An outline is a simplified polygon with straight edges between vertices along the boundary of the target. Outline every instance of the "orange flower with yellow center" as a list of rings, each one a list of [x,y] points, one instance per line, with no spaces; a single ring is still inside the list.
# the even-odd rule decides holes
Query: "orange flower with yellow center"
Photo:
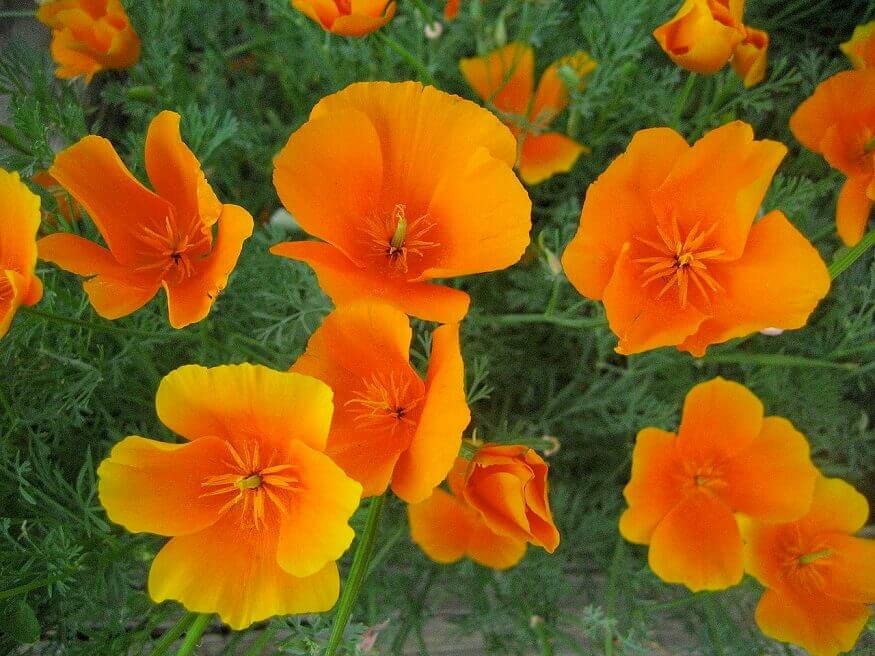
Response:
[[[36,304],[42,297],[43,285],[34,272],[37,259],[36,234],[40,224],[40,198],[31,192],[20,180],[18,174],[0,169],[0,197],[2,201],[0,208],[0,338],[6,335],[18,308],[22,305],[30,306]]]
[[[394,16],[397,3],[393,0],[292,0],[292,6],[320,25],[325,31],[344,36],[360,37],[375,31],[389,22]]]
[[[394,83],[358,83],[317,103],[308,122],[295,132],[275,160],[274,182],[282,202],[307,232],[325,241],[278,243],[270,252],[308,263],[315,270],[322,288],[338,305],[360,300],[383,300],[414,316],[444,323],[460,321],[467,311],[470,299],[464,292],[427,282],[431,280],[507,268],[521,257],[529,241],[531,201],[511,169],[516,156],[513,135],[491,114],[473,103],[414,82]]]
[[[335,413],[326,451],[345,472],[364,486],[364,496],[380,495],[390,483],[394,492],[405,501],[417,502],[429,496],[445,477],[459,451],[462,433],[470,419],[464,391],[464,372],[456,324],[439,327],[433,332],[431,359],[424,381],[408,362],[412,333],[408,316],[386,304],[358,303],[339,308],[327,316],[320,327],[312,334],[305,352],[290,370],[317,378],[333,389],[335,397]]]
[[[797,644],[814,656],[836,656],[839,652],[851,651],[872,613],[869,605],[875,603],[875,540],[853,537],[866,523],[869,510],[866,498],[844,481],[822,477],[817,481],[812,506],[806,515],[794,522],[777,524],[754,521],[741,521],[742,532],[745,542],[745,568],[767,588],[756,609],[755,619],[762,631],[774,639]]]
[[[549,504],[548,465],[532,448],[519,445],[486,444],[478,449],[470,461],[459,459],[448,477],[449,484],[455,495],[479,513],[486,526],[494,533],[538,546],[552,554],[558,546],[560,539]]]
[[[630,542],[649,545],[649,566],[665,582],[684,584],[693,591],[723,589],[739,583],[743,574],[742,540],[735,514],[743,515],[767,522],[792,521],[807,513],[818,473],[810,460],[808,442],[787,420],[779,417],[764,417],[762,402],[746,388],[736,383],[719,378],[692,387],[686,398],[678,434],[647,427],[638,433],[633,453],[631,479],[623,492],[629,507],[620,518],[619,531]]]
[[[86,210],[108,245],[108,249],[73,234],[55,233],[38,241],[40,258],[57,264],[60,268],[88,278],[83,286],[96,313],[111,320],[130,314],[149,302],[163,286],[167,295],[170,323],[177,329],[204,319],[236,264],[244,241],[252,234],[253,219],[242,207],[220,203],[207,182],[196,158],[181,140],[178,114],[164,110],[153,119],[146,138],[145,155],[146,170],[156,192],[150,191],[134,178],[106,139],[90,135],[58,154],[48,173]],[[213,225],[219,226],[214,238]]]
[[[519,141],[518,169],[522,178],[527,184],[536,184],[558,173],[569,171],[582,153],[589,152],[587,147],[559,133],[547,131],[555,118],[568,106],[570,99],[569,90],[559,71],[564,68],[577,78],[579,92],[585,88],[584,78],[595,69],[596,63],[583,51],[562,58],[548,67],[541,77],[536,91],[534,84],[534,53],[531,47],[515,41],[484,56],[460,60],[459,67],[465,79],[478,96],[502,113],[502,117]]]
[[[525,539],[500,534],[491,529],[480,512],[467,503],[460,485],[463,481],[462,476],[452,476],[447,480],[451,487],[451,493],[439,488],[435,489],[433,495],[422,502],[407,506],[412,540],[435,562],[446,564],[454,562],[466,557],[482,565],[495,569],[507,569],[519,563],[525,555],[527,543]],[[468,462],[459,457],[453,470],[464,472]]]
[[[840,48],[845,55],[849,58],[854,68],[859,69],[875,67],[875,20],[871,22],[857,26],[854,31],[851,38],[846,42],[841,44]]]
[[[704,74],[713,74],[720,70],[732,57],[736,47],[744,40],[745,30],[742,21],[744,10],[744,0],[686,0],[673,18],[653,31],[653,35],[663,50],[675,64],[687,70]]]
[[[56,76],[65,80],[83,75],[89,83],[95,73],[108,69],[122,69],[132,67],[140,58],[140,43],[120,0],[50,0],[41,4],[37,12],[37,18],[52,30],[51,54],[58,66]]]
[[[875,67],[839,73],[818,85],[813,95],[802,103],[790,118],[790,127],[795,137],[807,148],[822,155],[832,167],[842,172],[847,178],[838,196],[836,218],[838,234],[846,245],[853,246],[863,238],[875,199]]]
[[[585,297],[603,301],[610,326],[619,339],[617,351],[626,355],[671,344],[700,357],[709,346],[768,327],[800,328],[831,286],[828,271],[817,251],[780,211],[772,211],[759,221],[753,222],[774,172],[787,150],[782,144],[769,140],[755,141],[749,124],[734,122],[711,131],[691,147],[670,128],[645,129],[635,134],[625,153],[616,159],[587,190],[579,229],[561,259],[568,279]]]
[[[309,377],[245,364],[215,367],[185,366],[164,377],[157,392],[156,407],[161,422],[188,441],[175,445],[132,435],[119,442],[98,469],[99,497],[110,519],[133,532],[147,532],[172,537],[153,560],[148,583],[149,594],[156,602],[174,599],[193,612],[218,614],[231,628],[240,629],[273,615],[320,612],[330,609],[338,597],[339,581],[336,562],[354,538],[347,522],[359,504],[361,486],[346,476],[324,453],[332,412],[332,392],[324,383]]]

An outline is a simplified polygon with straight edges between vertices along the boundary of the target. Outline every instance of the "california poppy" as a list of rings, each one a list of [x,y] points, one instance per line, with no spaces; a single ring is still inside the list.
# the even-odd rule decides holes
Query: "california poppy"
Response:
[[[834,656],[840,652],[851,651],[872,613],[869,605],[875,603],[875,540],[853,537],[865,524],[869,511],[866,498],[845,481],[820,477],[815,487],[814,499],[809,512],[797,521],[778,524],[747,520],[740,522],[745,543],[745,568],[767,588],[756,609],[755,619],[762,631],[774,639],[797,644],[814,656]]]
[[[130,314],[148,303],[162,286],[167,294],[170,324],[178,329],[205,318],[236,264],[244,241],[252,234],[253,219],[241,206],[222,204],[213,193],[194,155],[181,140],[179,129],[180,115],[164,110],[153,119],[146,138],[145,166],[156,192],[150,191],[133,177],[108,140],[90,135],[58,154],[49,172],[89,214],[106,242],[108,249],[73,234],[56,233],[39,240],[39,258],[53,262],[63,269],[87,277],[83,287],[97,313],[111,320]],[[217,236],[213,237],[213,224],[218,225]]]
[[[840,48],[850,60],[854,68],[858,69],[875,67],[875,20],[871,22],[857,26],[849,40],[841,44]]]
[[[744,39],[745,34],[743,22],[744,0],[685,0],[675,16],[652,33],[654,37],[664,51],[674,63],[683,68],[697,73],[708,74],[716,73],[730,60],[737,45]]]
[[[649,545],[649,566],[665,582],[684,584],[693,591],[723,589],[739,582],[743,574],[742,541],[735,514],[743,515],[767,522],[793,521],[808,512],[818,472],[810,461],[808,441],[784,418],[763,416],[763,404],[744,386],[719,378],[692,387],[686,398],[678,434],[648,427],[638,433],[632,457],[632,476],[623,493],[629,506],[620,519],[620,533],[631,542]]]
[[[459,459],[448,477],[448,481],[454,494],[479,513],[487,527],[494,533],[539,546],[551,553],[559,546],[560,536],[554,522],[549,502],[548,464],[533,449],[519,445],[486,444],[478,449],[470,461]]]
[[[95,73],[108,69],[122,69],[132,67],[140,58],[140,41],[128,17],[120,0],[49,0],[40,4],[36,17],[52,30],[51,54],[58,66],[56,76],[65,80],[83,75],[89,83]]]
[[[314,268],[324,291],[339,305],[356,300],[383,300],[414,316],[440,322],[457,322],[466,314],[470,298],[463,292],[426,281],[505,268],[520,259],[529,241],[531,201],[511,169],[515,158],[515,142],[509,131],[487,111],[470,102],[417,83],[368,82],[355,84],[317,103],[308,122],[295,132],[275,160],[274,182],[282,202],[304,229],[325,242],[292,242],[275,245],[270,252],[306,262]]]
[[[596,67],[596,63],[583,51],[564,57],[550,65],[542,75],[536,91],[534,84],[534,54],[531,47],[515,41],[484,56],[460,60],[460,69],[467,82],[480,98],[490,103],[502,113],[502,117],[519,141],[518,167],[522,178],[527,184],[536,184],[558,173],[569,171],[582,153],[589,152],[587,147],[559,133],[547,131],[554,120],[569,104],[570,96],[568,88],[559,71],[566,67],[577,80],[578,91],[585,87],[585,77]]]
[[[172,537],[152,561],[147,590],[154,601],[176,600],[192,612],[215,613],[236,630],[273,615],[327,611],[335,603],[339,589],[336,561],[350,545],[354,535],[347,522],[359,504],[361,486],[346,476],[324,453],[332,412],[332,392],[325,384],[310,377],[246,364],[206,368],[189,364],[164,377],[157,392],[156,409],[161,422],[188,441],[177,445],[134,436],[124,438],[98,468],[99,498],[111,520],[134,532],[147,532]]]
[[[836,218],[838,234],[846,245],[852,246],[863,238],[875,199],[875,67],[844,72],[833,76],[818,85],[813,95],[804,101],[790,118],[790,127],[795,137],[807,148],[822,155],[830,165],[848,177],[838,196]]]
[[[765,77],[769,39],[768,34],[764,31],[752,28],[746,26],[744,39],[735,47],[732,63],[733,68],[745,87],[750,87],[760,83]]]
[[[708,346],[769,327],[801,328],[830,285],[829,273],[817,251],[780,211],[772,211],[759,221],[753,222],[774,172],[787,150],[780,142],[754,140],[751,126],[737,120],[711,131],[690,147],[679,134],[668,128],[645,129],[635,134],[625,153],[613,161],[587,191],[578,231],[561,258],[567,277],[582,295],[603,301],[611,329],[619,338],[618,353],[630,354],[672,344],[699,357]]]
[[[381,494],[391,482],[393,492],[408,502],[422,501],[444,479],[459,451],[462,433],[470,419],[464,389],[464,370],[460,350],[457,324],[441,326],[433,332],[431,357],[425,381],[420,377],[408,361],[412,333],[408,316],[390,305],[363,302],[340,307],[326,317],[321,325],[311,336],[304,353],[290,370],[323,380],[334,391],[336,408],[326,451],[345,472],[364,486],[364,496]]]
[[[35,304],[41,299],[43,291],[42,283],[34,273],[37,257],[36,234],[40,224],[40,198],[34,194],[21,182],[17,173],[0,169],[0,196],[3,200],[0,210],[0,339],[7,333],[17,309],[22,305],[30,306]]]
[[[407,505],[412,540],[434,561],[443,564],[455,562],[466,557],[482,565],[495,569],[507,569],[517,564],[525,556],[527,541],[518,537],[511,537],[494,532],[486,523],[481,513],[466,502],[461,490],[455,489],[449,492],[437,487],[431,497],[416,504]],[[462,461],[461,467],[466,467],[467,461]]]
[[[375,31],[390,21],[394,16],[396,9],[396,2],[392,0],[292,0],[292,6],[320,25],[325,31],[344,36],[360,37]]]

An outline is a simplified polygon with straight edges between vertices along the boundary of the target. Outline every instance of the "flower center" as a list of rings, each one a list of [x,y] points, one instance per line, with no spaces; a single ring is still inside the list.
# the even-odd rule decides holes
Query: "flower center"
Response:
[[[799,564],[803,566],[809,565],[817,561],[830,556],[832,552],[827,548],[815,552],[804,554],[798,557]]]
[[[406,215],[405,205],[397,203],[387,219],[375,218],[367,221],[364,230],[369,247],[370,256],[386,263],[392,272],[406,274],[413,263],[422,259],[425,251],[435,248],[438,244],[425,238],[436,227],[427,214],[411,220]]]
[[[410,427],[415,425],[415,420],[411,415],[423,400],[412,378],[403,378],[392,373],[387,376],[374,375],[368,380],[364,380],[363,389],[355,393],[353,398],[346,402],[345,407],[354,413],[356,422],[371,429],[378,428],[387,429],[391,432],[406,426]]]
[[[707,248],[704,244],[716,228],[716,224],[705,230],[701,230],[699,222],[693,226],[686,235],[682,236],[675,217],[670,233],[657,224],[657,229],[661,242],[636,237],[644,244],[658,253],[656,255],[637,258],[633,261],[644,266],[642,287],[657,282],[662,284],[655,298],[660,298],[672,288],[676,287],[680,306],[684,309],[689,301],[691,282],[707,305],[710,301],[711,294],[722,290],[722,286],[709,274],[707,261],[720,259],[726,252],[721,248]]]
[[[240,507],[240,518],[242,522],[258,528],[263,525],[270,506],[284,514],[287,510],[287,504],[284,498],[288,492],[296,489],[299,481],[293,472],[293,466],[289,464],[274,464],[276,457],[275,453],[265,457],[261,452],[258,442],[245,442],[241,451],[236,450],[230,443],[226,444],[230,457],[224,464],[229,468],[228,473],[208,477],[200,484],[207,490],[200,496],[230,495],[220,510],[221,516],[236,506]]]
[[[142,228],[139,238],[142,243],[147,246],[147,250],[143,255],[148,262],[137,269],[143,271],[159,271],[162,277],[170,279],[178,283],[188,278],[194,273],[196,260],[207,252],[211,244],[210,234],[202,229],[200,222],[192,222],[187,231],[182,231],[168,215],[163,227],[156,229],[146,226]]]

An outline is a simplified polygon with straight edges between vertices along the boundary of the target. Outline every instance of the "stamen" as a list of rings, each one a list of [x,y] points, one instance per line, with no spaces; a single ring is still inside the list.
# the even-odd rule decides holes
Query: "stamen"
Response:
[[[241,489],[256,489],[262,486],[262,478],[257,474],[253,474],[239,481],[235,484]]]
[[[819,551],[803,555],[798,558],[799,565],[808,565],[816,561],[831,556],[831,550],[827,548]]]

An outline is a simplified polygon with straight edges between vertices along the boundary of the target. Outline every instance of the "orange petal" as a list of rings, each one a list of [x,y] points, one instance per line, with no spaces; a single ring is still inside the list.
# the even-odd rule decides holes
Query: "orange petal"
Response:
[[[856,533],[864,526],[869,515],[869,506],[866,498],[846,482],[840,479],[820,477],[816,483],[814,497],[810,511],[801,521],[802,528],[808,533],[817,533],[836,532],[850,534]]]
[[[503,269],[520,260],[530,240],[531,218],[531,202],[525,190],[509,166],[503,161],[492,156],[484,147],[475,152],[464,168],[454,175],[445,177],[436,189],[428,208],[429,216],[440,217],[440,260],[421,274],[421,279],[448,277]]]
[[[875,20],[871,22],[857,26],[849,40],[839,46],[842,51],[849,59],[854,67],[858,69],[875,67]]]
[[[170,444],[131,435],[118,443],[97,470],[99,499],[110,519],[132,532],[146,532],[169,536],[191,534],[203,530],[217,521],[225,499],[205,494],[203,483],[209,477],[227,472],[226,460],[230,457],[224,441],[211,437],[184,444]]]
[[[718,20],[714,15],[708,0],[686,0],[672,20],[660,26],[653,32],[653,36],[672,61],[681,67],[697,73],[712,74],[720,70],[729,60],[735,47],[743,38],[742,26],[738,21],[727,15]]]
[[[197,158],[182,140],[180,133],[180,115],[171,111],[162,111],[150,123],[145,142],[145,165],[150,180],[156,192],[173,206],[177,220],[182,231],[187,234],[192,221],[199,221],[208,227],[216,222],[222,210],[222,206],[206,179]]]
[[[409,282],[387,278],[358,267],[331,245],[315,242],[286,242],[273,246],[269,251],[274,254],[305,262],[315,270],[321,288],[338,306],[357,301],[379,302],[388,303],[413,316],[429,321],[448,323],[460,321],[467,312],[470,300],[465,292],[438,285],[422,282]]]
[[[195,264],[196,268],[192,276],[178,283],[168,280],[162,282],[167,293],[170,324],[175,328],[181,328],[201,320],[206,317],[219,294],[226,286],[230,275],[237,263],[245,240],[251,236],[253,229],[253,219],[244,208],[234,205],[222,205],[221,215],[218,220],[218,232],[209,255]]]
[[[727,462],[724,477],[728,485],[725,497],[734,510],[763,521],[774,522],[786,522],[799,519],[810,510],[816,480],[820,474],[811,462],[808,441],[786,419],[778,417],[765,417],[760,433],[742,452]]]
[[[94,74],[104,69],[103,65],[92,53],[82,49],[80,42],[76,39],[72,31],[65,29],[60,29],[52,31],[52,40],[50,46],[51,55],[57,66],[55,74],[59,79],[72,79],[83,75],[86,84],[90,83]]]
[[[570,171],[581,154],[590,152],[587,147],[561,134],[552,132],[539,135],[530,135],[525,137],[522,143],[519,165],[520,176],[527,184],[532,185],[539,183],[558,173],[564,173]]]
[[[830,277],[825,264],[817,251],[799,231],[779,211],[773,211],[753,226],[741,258],[733,262],[715,264],[709,267],[709,271],[723,289],[714,294],[710,317],[703,322],[696,333],[679,346],[697,356],[702,356],[708,346],[772,326],[784,329],[795,329],[804,326],[820,300],[825,297],[830,287]]]
[[[253,623],[277,615],[325,612],[335,604],[339,590],[339,580],[336,563],[332,562],[312,576],[298,578],[287,573],[277,564],[278,522],[272,522],[258,529],[241,526],[238,515],[232,511],[227,513],[214,525],[198,533],[173,538],[156,556],[150,571],[148,585],[149,594],[154,601],[176,600],[191,612],[218,613],[221,620],[236,630],[244,629]]]
[[[680,454],[685,461],[694,463],[721,462],[741,453],[750,446],[761,432],[763,424],[763,403],[743,385],[718,377],[709,381],[694,386],[688,393],[685,399],[677,446]]]
[[[476,523],[470,535],[467,550],[468,557],[475,562],[490,568],[500,570],[508,569],[519,563],[525,555],[527,548],[527,542],[495,533],[482,521]]]
[[[327,456],[312,449],[297,440],[289,445],[290,461],[295,463],[296,473],[306,484],[289,496],[290,504],[281,518],[278,541],[278,563],[283,570],[295,576],[304,577],[316,574],[328,564],[340,558],[354,539],[354,532],[347,522],[358,507],[362,491],[362,486],[350,478]]]
[[[340,14],[338,7],[334,0],[292,0],[292,6],[299,11],[306,15],[325,29],[328,30],[336,19]]]
[[[679,504],[658,524],[651,537],[649,553],[649,565],[656,576],[669,583],[682,583],[693,591],[725,589],[740,582],[743,575],[742,542],[734,515],[723,503],[707,492],[696,492],[689,495]]]
[[[482,519],[493,532],[518,540],[528,541],[531,537],[531,529],[526,510],[524,488],[525,481],[513,473],[507,472],[495,472],[487,476],[470,479],[465,489],[465,498],[472,505],[480,509]]]
[[[264,444],[273,446],[282,454],[292,440],[298,440],[318,451],[324,450],[332,414],[332,392],[324,383],[313,378],[294,373],[277,372],[261,365],[239,364],[208,368],[196,365],[186,365],[175,370],[161,380],[156,397],[156,408],[159,418],[167,427],[187,439],[195,440],[210,436],[222,437],[235,445],[248,435],[258,435]]]
[[[460,5],[460,0],[447,0],[445,6],[444,15],[446,20],[454,20],[457,16],[459,11]]]
[[[151,300],[160,288],[160,279],[157,274],[140,272],[119,263],[110,251],[84,238],[66,233],[55,233],[39,240],[38,247],[40,259],[54,263],[62,269],[89,278],[82,285],[96,313],[107,319],[116,319],[133,313]]]
[[[40,225],[40,197],[30,191],[20,180],[18,173],[0,169],[0,195],[3,199],[3,207],[0,213],[0,269],[12,269],[28,277],[33,273],[37,258],[36,235]]]
[[[570,95],[567,85],[559,75],[560,67],[569,67],[578,78],[577,90],[582,91],[585,87],[585,79],[596,67],[596,62],[583,50],[561,58],[552,64],[545,70],[540,79],[529,115],[529,119],[533,124],[545,127],[549,125],[555,117],[567,107]]]
[[[706,316],[690,303],[681,308],[676,294],[666,293],[660,298],[656,298],[658,291],[654,291],[653,286],[646,288],[642,283],[641,266],[631,261],[628,245],[620,254],[616,262],[613,274],[604,290],[603,300],[608,321],[611,329],[619,339],[617,353],[632,354],[667,345],[676,345],[695,332]]]
[[[433,333],[432,350],[426,384],[426,397],[417,429],[409,448],[402,454],[395,469],[392,484],[393,491],[407,502],[414,503],[428,497],[432,491],[445,477],[452,466],[460,448],[462,433],[470,421],[470,412],[467,405],[465,392],[464,365],[460,351],[458,323],[439,327]]]
[[[765,77],[767,62],[767,51],[769,43],[769,35],[764,31],[747,27],[745,39],[736,46],[732,60],[732,67],[743,83],[746,88],[759,84]]]
[[[711,238],[715,247],[725,250],[725,260],[737,259],[743,252],[750,228],[776,170],[788,150],[782,143],[768,140],[755,141],[752,126],[740,121],[734,121],[709,132],[680,157],[664,182],[652,197],[653,208],[664,228],[671,232],[675,219],[683,235],[699,223],[704,231],[715,226]],[[713,165],[714,161],[720,161],[720,168]]]
[[[139,264],[139,253],[143,248],[141,231],[145,226],[164,231],[165,218],[171,214],[171,207],[167,202],[147,189],[134,178],[118,156],[108,140],[93,135],[86,137],[57,155],[49,172],[85,209],[100,231],[111,251],[121,265]]]
[[[755,617],[757,624],[764,634],[776,640],[793,643],[802,647],[814,656],[835,656],[840,653],[852,650],[871,613],[864,604],[839,600],[814,592],[807,594],[795,594],[773,590],[766,590],[755,611]]]
[[[872,177],[857,176],[847,179],[843,186],[838,197],[836,213],[837,230],[840,237],[846,246],[854,246],[860,241],[865,233],[874,202],[867,193],[868,186],[872,183]]]
[[[562,257],[563,267],[569,280],[581,294],[596,300],[601,299],[623,245],[637,236],[648,237],[650,233],[656,234],[656,223],[650,204],[650,196],[664,181],[677,160],[690,147],[678,133],[668,128],[655,128],[638,131],[623,154],[616,158],[587,190],[578,231],[567,247]]]
[[[534,53],[530,46],[519,42],[513,42],[482,57],[463,59],[459,62],[460,71],[471,88],[485,101],[490,103],[503,112],[523,116],[527,115],[534,89]]]
[[[458,561],[466,554],[470,538],[477,520],[476,512],[454,496],[438,488],[426,499],[414,504],[409,504],[407,508],[412,540],[435,562],[446,564]]]
[[[844,600],[870,604],[875,603],[875,540],[859,538],[840,534],[832,534],[824,540],[824,547],[830,550],[830,555],[822,560],[820,570],[823,574],[825,591],[832,597]]]
[[[654,530],[659,523],[683,498],[682,482],[684,474],[683,464],[678,453],[675,434],[654,428],[646,428],[638,433],[633,451],[631,479],[624,489],[623,494],[629,506],[620,517],[619,529],[622,536],[630,542],[645,544],[649,543]]]
[[[330,31],[333,33],[344,36],[358,37],[366,35],[380,28],[389,22],[394,16],[396,9],[396,2],[390,2],[386,7],[384,15],[363,15],[354,13],[349,15],[342,15],[337,18],[332,25]]]

